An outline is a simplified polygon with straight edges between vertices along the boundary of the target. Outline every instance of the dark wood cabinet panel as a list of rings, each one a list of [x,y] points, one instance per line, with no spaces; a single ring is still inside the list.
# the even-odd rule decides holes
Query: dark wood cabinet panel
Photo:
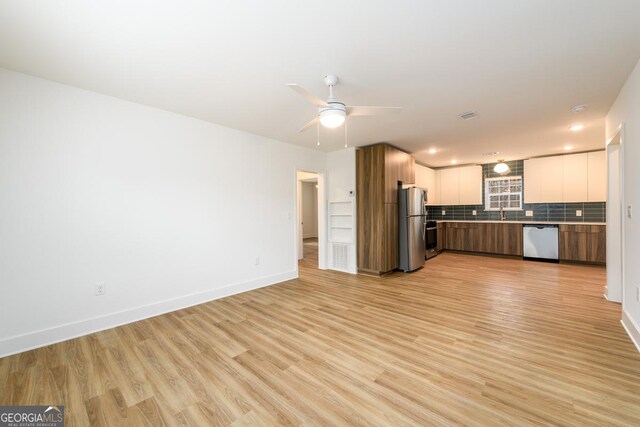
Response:
[[[382,172],[384,168],[384,146],[375,146],[356,151],[356,171],[357,187],[356,191],[357,227],[357,252],[358,268],[367,271],[377,271],[380,264],[380,258],[382,251],[382,233],[384,221],[384,176]]]
[[[384,208],[384,220],[382,248],[382,266],[381,271],[390,271],[399,267],[398,252],[398,239],[399,235],[398,230],[398,203],[385,203]]]
[[[515,224],[460,222],[450,222],[448,223],[443,223],[444,230],[443,234],[445,237],[444,248],[451,250],[475,252],[518,256],[522,255],[522,224]]]
[[[356,153],[356,181],[357,219],[358,223],[357,232],[357,257],[359,270],[378,274],[390,271],[398,267],[398,183],[413,183],[415,174],[414,161],[412,156],[386,144],[377,144],[358,149]]]
[[[437,239],[436,248],[437,252],[438,252],[442,251],[445,247],[445,235],[444,224],[442,223],[437,223]]]
[[[385,203],[398,203],[398,187],[399,183],[406,184],[411,184],[415,183],[415,160],[412,156],[393,147],[388,145],[373,146],[384,148],[384,171]]]
[[[602,225],[560,225],[559,230],[559,255],[561,260],[595,263],[606,263],[606,226]]]

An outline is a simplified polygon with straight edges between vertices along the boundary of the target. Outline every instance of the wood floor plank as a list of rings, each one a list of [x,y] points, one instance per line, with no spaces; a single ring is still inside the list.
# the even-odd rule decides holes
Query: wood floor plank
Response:
[[[316,269],[315,247],[305,247],[306,259],[300,262],[300,278],[28,352],[0,359],[0,404],[64,404],[68,425],[172,425],[267,426],[384,425],[640,425],[640,356],[620,324],[620,305],[602,299],[605,268],[578,265],[552,264],[444,253],[428,261],[423,269],[409,274],[397,272],[383,277],[358,276]]]

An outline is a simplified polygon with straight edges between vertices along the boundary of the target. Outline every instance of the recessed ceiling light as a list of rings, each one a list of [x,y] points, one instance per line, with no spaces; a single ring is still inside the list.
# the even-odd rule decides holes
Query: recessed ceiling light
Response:
[[[576,132],[581,130],[584,129],[585,126],[582,124],[576,124],[569,127],[569,130]]]
[[[587,109],[587,105],[585,104],[576,104],[578,105],[574,105],[571,109],[572,112],[576,112],[576,113],[585,111]]]
[[[434,154],[438,151],[437,150],[436,148],[432,148],[428,150],[428,153],[430,154]]]
[[[566,151],[572,150],[574,147],[571,145],[567,145],[562,148]]]
[[[454,159],[455,160],[451,160],[451,164],[457,164],[458,162],[458,161]]]

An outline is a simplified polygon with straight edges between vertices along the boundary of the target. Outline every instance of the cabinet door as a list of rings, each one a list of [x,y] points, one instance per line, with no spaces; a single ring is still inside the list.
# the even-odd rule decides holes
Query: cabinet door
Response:
[[[380,272],[387,272],[392,270],[398,268],[399,264],[398,259],[398,203],[384,203],[384,213],[383,240]]]
[[[445,205],[456,205],[460,204],[460,191],[459,168],[440,169],[440,204]]]
[[[436,171],[427,167],[421,165],[415,164],[415,185],[418,187],[423,188],[427,190],[427,200],[429,205],[436,205],[437,203],[436,178],[435,180]]]
[[[445,247],[446,246],[444,241],[445,237],[445,223],[438,223],[437,226],[437,238],[436,251],[441,252]]]
[[[584,202],[588,200],[588,156],[585,152],[580,154],[566,155],[562,157],[563,159],[563,198],[564,202]]]
[[[426,180],[426,187],[428,191],[427,196],[429,205],[435,205],[439,204],[439,183],[436,179],[436,171],[428,168],[427,167]]]
[[[541,203],[541,159],[537,158],[537,159],[524,160],[524,203]]]
[[[540,190],[541,198],[540,202],[545,203],[560,203],[564,201],[563,192],[563,167],[564,163],[562,155],[551,157],[541,158],[541,171],[541,188]]]
[[[588,202],[595,202],[606,201],[607,185],[607,166],[606,151],[600,151],[588,153]]]
[[[415,167],[415,185],[418,187],[427,189],[428,181],[427,175],[428,173],[429,168],[416,164]]]
[[[482,204],[482,166],[467,166],[459,168],[459,204],[466,205],[478,205]]]
[[[403,156],[401,180],[404,184],[415,184],[415,160],[413,156],[402,152]]]

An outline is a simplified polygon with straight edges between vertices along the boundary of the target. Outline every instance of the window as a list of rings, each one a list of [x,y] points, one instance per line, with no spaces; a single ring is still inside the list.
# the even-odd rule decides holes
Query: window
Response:
[[[522,210],[522,176],[512,176],[510,177],[485,178],[485,210],[489,211],[505,210]]]

